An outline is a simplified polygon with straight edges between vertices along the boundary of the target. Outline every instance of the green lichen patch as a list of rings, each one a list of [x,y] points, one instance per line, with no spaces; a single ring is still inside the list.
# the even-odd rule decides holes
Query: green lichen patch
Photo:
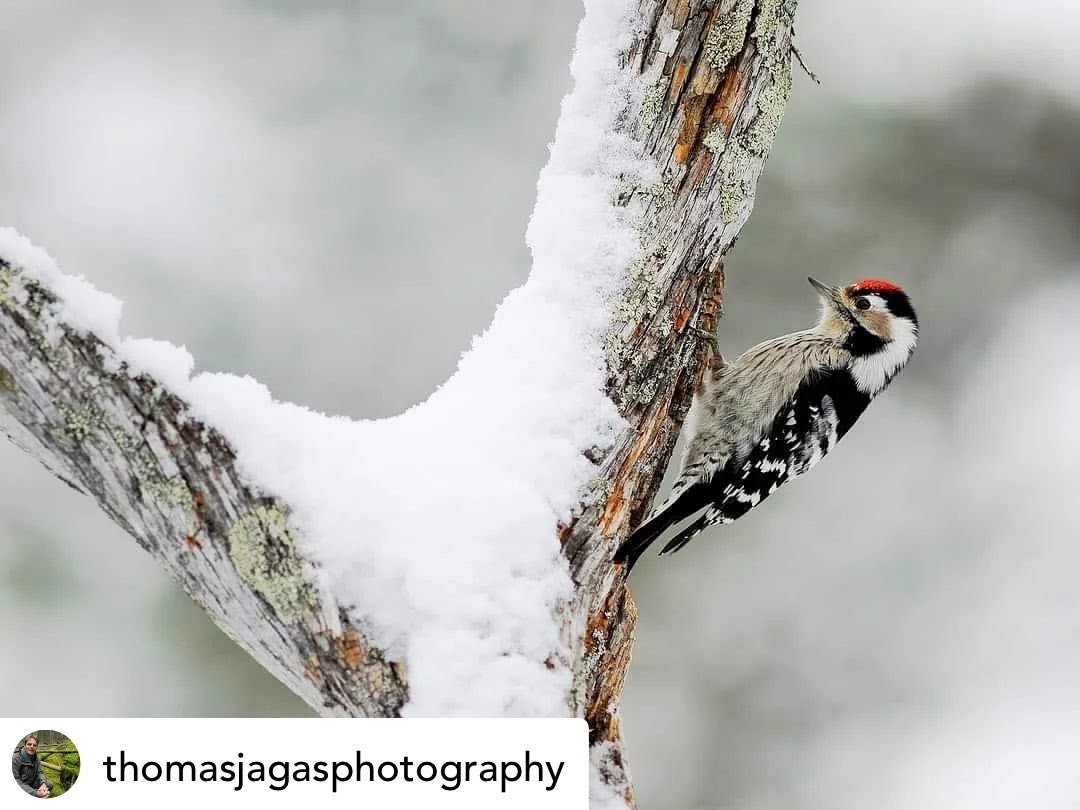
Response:
[[[675,200],[675,188],[669,181],[662,181],[638,188],[641,194],[648,198],[650,206],[645,218],[656,219],[668,210]]]
[[[715,154],[722,153],[725,148],[727,140],[722,126],[718,124],[713,126],[703,139],[703,145],[711,152]]]
[[[620,331],[619,324],[614,323],[602,340],[602,347],[607,360],[609,369],[614,369],[620,367],[625,344],[625,340]]]
[[[198,525],[190,489],[182,476],[167,477],[162,471],[155,456],[141,438],[133,436],[109,420],[100,408],[92,404],[84,404],[64,409],[62,426],[52,435],[68,445],[81,446],[92,440],[105,442],[110,437],[119,453],[126,460],[142,494],[155,503],[171,507],[182,507],[188,511],[193,525]],[[4,369],[0,366],[0,390],[4,389]]]
[[[164,477],[155,465],[145,464],[136,467],[135,473],[143,492],[151,496],[155,501],[169,505],[187,507],[194,518],[194,507],[191,492],[185,480],[179,476],[171,478]]]
[[[103,415],[99,408],[89,405],[83,405],[75,408],[69,408],[64,410],[63,434],[72,442],[77,445],[81,444],[93,433],[103,428],[105,424]]]
[[[747,149],[760,156],[767,156],[771,148],[783,119],[792,86],[792,73],[790,57],[780,63],[772,74],[774,80],[761,94],[758,100],[759,113],[747,134]]]
[[[628,398],[640,404],[647,404],[654,401],[662,383],[662,377],[659,375],[650,375],[640,380]],[[666,373],[663,378],[667,377]]]
[[[632,289],[636,292],[643,292],[645,296],[634,296],[638,299],[643,298],[647,301],[656,290],[657,286],[654,272],[650,272],[650,268],[647,261],[643,258],[632,264],[628,269],[628,289]],[[638,320],[649,308],[644,302],[631,304],[624,301],[620,306],[619,313],[623,316],[623,320]]]
[[[657,121],[662,110],[666,92],[666,85],[658,82],[649,86],[645,92],[639,116],[639,120],[642,128],[647,131],[651,129]]]
[[[134,458],[138,452],[141,442],[120,428],[109,423],[107,427],[109,434],[112,438],[125,457]],[[137,471],[141,465],[148,467],[153,464],[152,459],[146,458],[137,458],[133,463]]]
[[[612,368],[623,366],[626,360],[623,333],[627,325],[641,322],[645,317],[658,309],[663,299],[663,283],[658,272],[667,249],[659,247],[650,254],[633,263],[627,270],[627,283],[616,305],[611,326],[604,340],[604,349]]]
[[[27,295],[26,305],[27,309],[36,317],[40,317],[46,306],[55,302],[55,297],[39,284],[33,281],[25,282],[26,297]]]
[[[167,477],[162,471],[156,457],[142,439],[132,436],[114,424],[106,423],[105,428],[128,462],[144,494],[148,495],[156,501],[172,506],[180,506],[188,508],[194,517],[194,509],[191,490],[182,476]]]
[[[703,49],[711,67],[718,71],[725,71],[737,54],[741,51],[746,40],[749,25],[754,6],[754,0],[736,0],[734,8],[726,14],[720,14],[707,31]]]
[[[720,172],[723,179],[719,200],[719,213],[722,221],[726,223],[735,221],[748,203],[754,192],[753,182],[749,179],[751,175],[751,164],[755,156],[738,142],[731,142],[721,159]]]
[[[14,297],[15,273],[7,264],[0,262],[0,307],[13,308],[16,303]]]
[[[779,25],[783,5],[782,0],[760,0],[758,13],[754,30],[750,36],[759,41],[759,48],[766,43],[771,43],[775,40]]]
[[[17,385],[14,377],[8,369],[0,365],[0,393],[9,394],[13,394],[17,393]]]
[[[279,507],[261,506],[252,510],[235,522],[228,534],[230,556],[241,579],[263,597],[284,622],[293,622],[300,618],[304,609],[315,604],[314,591],[303,575],[304,565],[296,552],[294,540],[288,525],[287,515]]]
[[[55,300],[54,296],[47,292],[41,285],[25,276],[18,267],[13,266],[0,259],[0,307],[11,309],[22,307],[31,312],[36,316],[40,316],[45,304]]]

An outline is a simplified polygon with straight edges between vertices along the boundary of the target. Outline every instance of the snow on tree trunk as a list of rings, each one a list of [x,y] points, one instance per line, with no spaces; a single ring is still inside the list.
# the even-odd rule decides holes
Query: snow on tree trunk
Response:
[[[158,341],[120,338],[118,301],[59,271],[46,255],[14,232],[0,228],[0,429],[74,488],[91,496],[173,575],[219,626],[316,709],[327,715],[577,715],[589,721],[594,761],[593,804],[633,804],[616,712],[633,640],[634,606],[612,552],[655,493],[704,362],[698,329],[712,329],[721,304],[723,259],[746,219],[790,90],[793,0],[588,0],[571,67],[575,85],[564,103],[527,236],[535,260],[528,282],[510,294],[450,380],[421,405],[391,420],[354,421],[275,401],[258,382],[228,375],[195,374],[187,352]]]

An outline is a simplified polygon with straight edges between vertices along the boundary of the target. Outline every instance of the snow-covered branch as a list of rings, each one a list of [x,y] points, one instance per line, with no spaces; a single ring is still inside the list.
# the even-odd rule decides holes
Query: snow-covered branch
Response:
[[[634,607],[612,554],[620,538],[655,494],[704,357],[696,328],[711,329],[722,299],[722,259],[751,211],[756,184],[783,114],[791,83],[790,42],[794,0],[588,0],[572,64],[574,88],[565,100],[528,235],[535,262],[527,284],[509,295],[449,380],[423,404],[391,420],[353,421],[278,402],[252,379],[197,373],[187,352],[164,343],[120,338],[119,302],[58,271],[46,255],[12,232],[0,230],[0,428],[68,483],[91,496],[169,570],[225,631],[313,706],[326,714],[584,716],[593,730],[595,803],[633,803],[620,740],[617,707],[633,639]]]
[[[394,715],[407,698],[401,671],[370,644],[335,596],[321,586],[322,576],[296,547],[285,504],[246,482],[238,471],[234,450],[220,433],[193,418],[190,405],[139,364],[167,363],[171,354],[183,362],[181,351],[152,341],[117,341],[114,328],[119,303],[76,279],[59,275],[49,258],[7,229],[0,229],[0,430],[75,489],[90,496],[166,569],[221,628],[310,705],[333,715]]]

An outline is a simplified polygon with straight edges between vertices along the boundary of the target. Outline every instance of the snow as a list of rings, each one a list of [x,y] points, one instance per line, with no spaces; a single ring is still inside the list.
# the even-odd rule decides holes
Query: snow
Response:
[[[224,374],[192,374],[194,362],[185,350],[160,341],[119,337],[120,302],[59,271],[45,253],[9,229],[0,230],[0,254],[64,300],[54,315],[70,326],[95,333],[133,373],[147,372],[189,402],[192,415],[223,432],[237,452],[238,468],[255,487],[285,499],[304,552],[320,564],[329,585],[380,645],[407,666],[411,700],[404,713],[415,716],[566,716],[570,674],[563,665],[557,609],[573,589],[557,539],[557,525],[570,519],[596,469],[584,456],[586,449],[608,447],[623,424],[606,394],[602,342],[628,267],[640,255],[639,237],[631,216],[611,204],[618,184],[654,181],[655,169],[638,161],[636,144],[614,131],[619,115],[640,89],[619,72],[618,53],[628,43],[630,0],[588,0],[571,67],[575,87],[564,100],[549,163],[539,177],[537,202],[526,237],[534,260],[529,280],[501,303],[489,328],[462,357],[457,372],[425,402],[396,417],[375,421],[326,416],[273,398],[269,390],[254,379]]]
[[[167,387],[178,390],[186,385],[194,369],[194,359],[184,347],[177,347],[165,341],[148,338],[128,338],[123,339],[120,345],[119,355],[128,365],[131,375],[145,374],[154,378]]]
[[[119,342],[119,327],[122,305],[118,298],[97,290],[84,278],[63,274],[53,260],[45,251],[9,227],[0,226],[0,256],[13,265],[22,268],[27,277],[36,281],[56,293],[62,303],[58,311],[53,313],[59,321],[80,330],[91,332],[110,347],[115,347]]]
[[[590,779],[589,802],[590,810],[623,810],[627,805],[625,795],[630,786],[618,751],[610,741],[604,741],[590,747]]]

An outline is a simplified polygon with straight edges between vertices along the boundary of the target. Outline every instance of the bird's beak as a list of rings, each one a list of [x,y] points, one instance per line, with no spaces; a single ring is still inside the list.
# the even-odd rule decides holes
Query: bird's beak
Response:
[[[844,309],[843,301],[840,289],[825,284],[809,276],[808,281],[811,285],[826,301],[830,302],[839,309]]]

